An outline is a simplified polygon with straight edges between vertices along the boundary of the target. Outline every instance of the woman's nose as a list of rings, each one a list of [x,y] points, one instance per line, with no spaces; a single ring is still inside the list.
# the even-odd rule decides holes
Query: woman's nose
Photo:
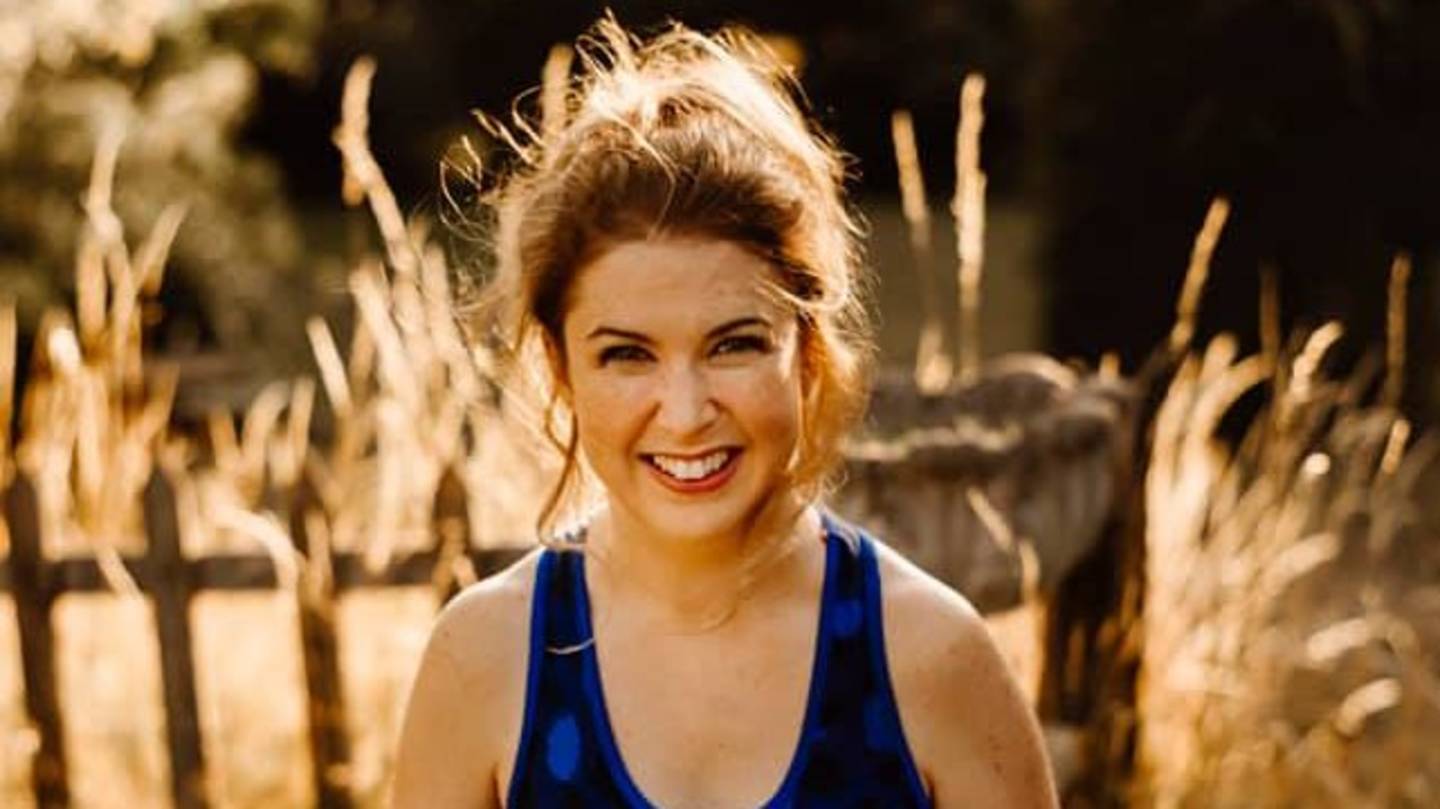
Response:
[[[713,399],[709,382],[701,369],[691,366],[684,366],[671,369],[663,379],[656,418],[658,427],[677,435],[690,434],[710,424],[718,413],[718,408]]]

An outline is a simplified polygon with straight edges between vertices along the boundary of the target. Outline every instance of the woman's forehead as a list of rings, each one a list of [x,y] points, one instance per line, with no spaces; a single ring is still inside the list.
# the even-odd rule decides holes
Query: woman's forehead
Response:
[[[620,243],[601,253],[578,272],[570,297],[566,324],[586,331],[596,326],[640,328],[644,323],[659,326],[692,326],[703,331],[714,322],[727,321],[740,316],[759,315],[774,322],[783,310],[774,290],[775,276],[768,262],[734,242],[714,239],[668,237]]]

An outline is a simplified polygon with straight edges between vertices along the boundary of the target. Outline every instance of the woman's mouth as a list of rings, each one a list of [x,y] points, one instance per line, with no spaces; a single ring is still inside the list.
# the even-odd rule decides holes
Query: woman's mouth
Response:
[[[671,490],[684,493],[700,493],[712,491],[725,484],[734,473],[740,453],[738,448],[724,448],[701,455],[684,456],[661,454],[641,454],[643,459],[661,483]]]

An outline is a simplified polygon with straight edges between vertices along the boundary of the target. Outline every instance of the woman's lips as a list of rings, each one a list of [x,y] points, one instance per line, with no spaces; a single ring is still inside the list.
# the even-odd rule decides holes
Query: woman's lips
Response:
[[[654,477],[669,490],[685,494],[698,494],[712,492],[722,487],[733,477],[742,453],[739,449],[732,449],[727,451],[727,457],[722,465],[703,477],[688,480],[675,477],[660,468],[647,456],[644,463]]]

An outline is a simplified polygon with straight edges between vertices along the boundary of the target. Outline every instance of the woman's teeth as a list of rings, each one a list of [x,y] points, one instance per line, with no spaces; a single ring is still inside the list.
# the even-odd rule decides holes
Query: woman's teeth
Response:
[[[661,455],[649,456],[651,463],[669,476],[681,480],[697,480],[708,476],[724,466],[731,456],[731,450],[720,450],[698,459],[684,459]]]

